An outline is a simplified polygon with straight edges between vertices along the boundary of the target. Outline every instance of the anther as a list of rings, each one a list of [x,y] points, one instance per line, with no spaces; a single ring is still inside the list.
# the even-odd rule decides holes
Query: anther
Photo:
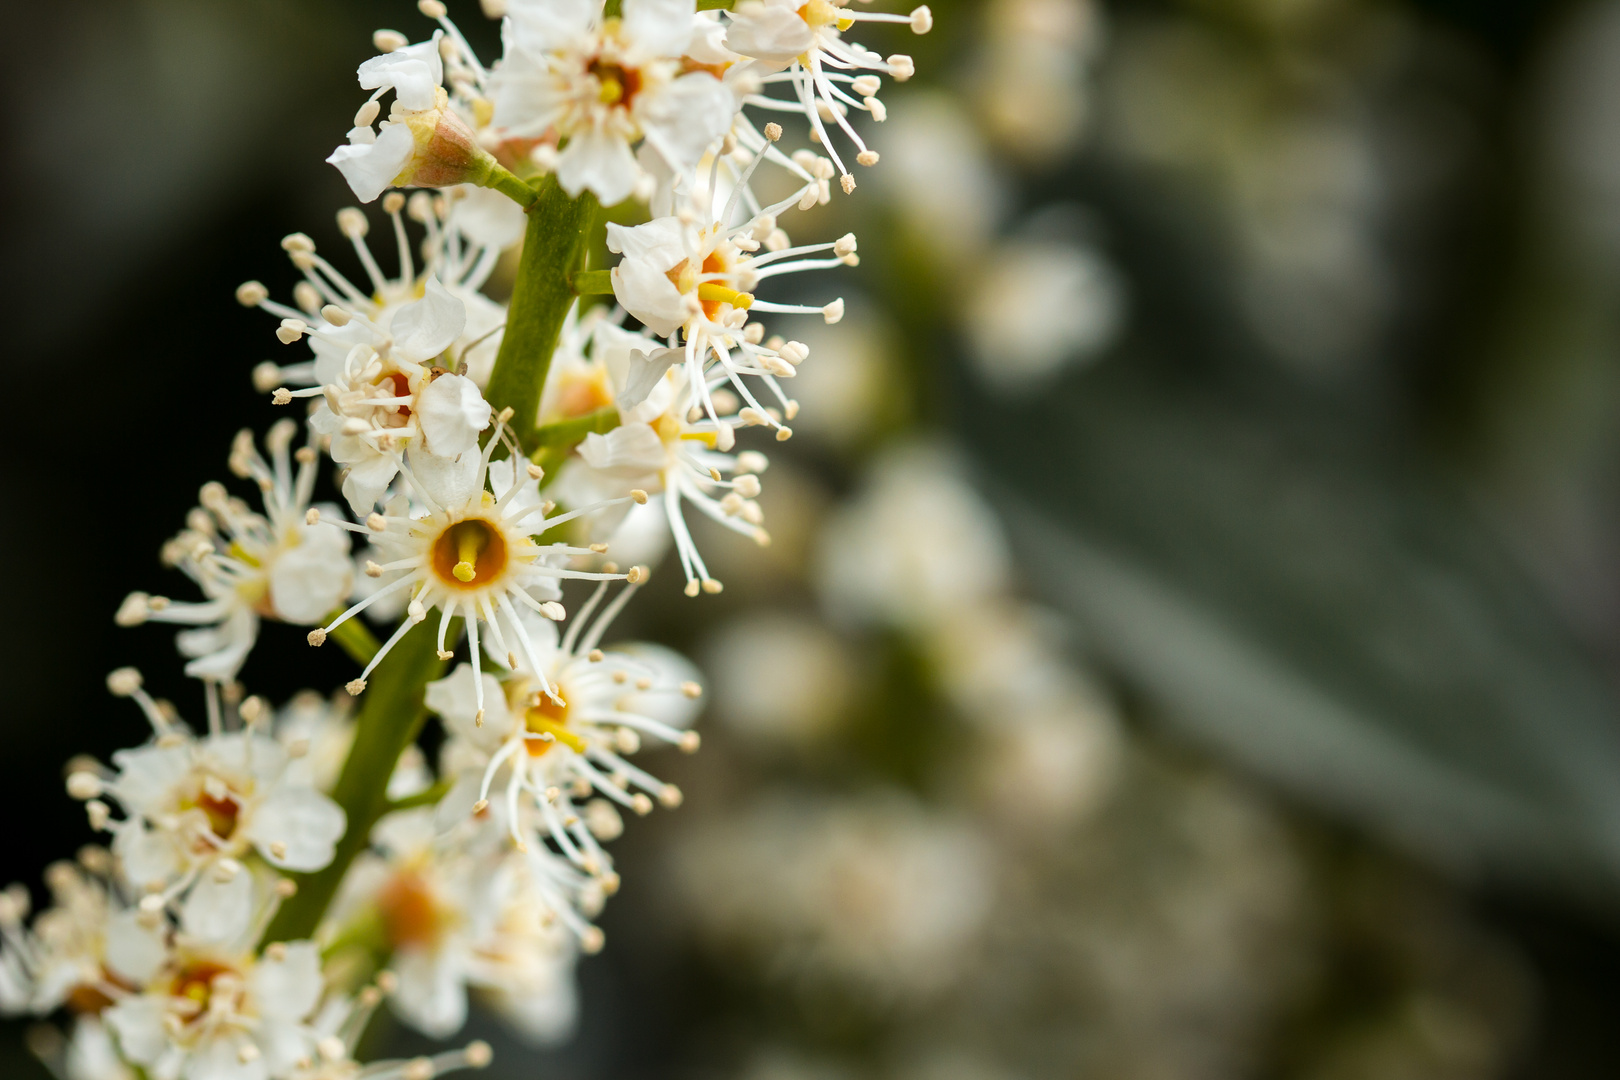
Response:
[[[121,667],[111,672],[107,677],[107,688],[115,697],[127,697],[132,695],[142,686],[143,678],[139,670],[133,667]]]
[[[853,79],[850,85],[854,93],[864,98],[874,95],[878,92],[881,86],[881,81],[877,76],[868,74]]]
[[[910,24],[912,31],[916,34],[921,35],[929,33],[933,25],[933,18],[929,8],[925,4],[913,10],[910,14]]]
[[[856,159],[858,164],[868,167],[876,165],[880,159],[878,152],[871,150],[866,150],[858,153]]]
[[[268,298],[268,289],[261,283],[255,280],[250,280],[238,286],[235,293],[236,300],[244,307],[256,307]]]
[[[768,122],[763,129],[763,134],[767,140],[773,143],[778,141],[782,138],[783,132],[783,128],[778,124],[774,122]]]
[[[626,572],[626,580],[628,584],[637,585],[644,583],[650,578],[650,570],[647,566],[641,565],[634,565]]]
[[[308,327],[306,323],[298,319],[287,318],[282,320],[276,332],[277,339],[284,344],[291,344],[301,340]]]
[[[387,530],[387,523],[385,518],[379,513],[373,512],[367,516],[367,527],[373,531],[378,532],[383,532]]]
[[[593,663],[598,663],[604,660],[605,654],[600,648],[594,648],[588,654],[588,660]]]
[[[835,324],[843,318],[845,311],[845,303],[841,297],[822,307],[822,314],[827,325]]]
[[[684,800],[684,796],[680,788],[672,784],[667,784],[658,792],[658,799],[661,805],[667,808],[672,809],[679,807]]]
[[[378,29],[373,36],[373,45],[379,52],[390,53],[404,47],[409,44],[409,39],[403,34],[397,31],[385,29]]]
[[[467,1045],[463,1052],[464,1061],[469,1068],[480,1069],[487,1067],[493,1061],[493,1052],[489,1044],[481,1040],[477,1040]]]
[[[320,510],[315,507],[311,507],[306,511],[305,518],[306,525],[312,526],[320,523]]]
[[[566,617],[566,611],[562,604],[556,601],[548,601],[540,605],[540,613],[554,621],[563,621]]]
[[[382,567],[374,561],[368,559],[364,566],[364,571],[367,576],[373,578],[380,578],[383,573]]]
[[[677,745],[683,753],[695,753],[701,746],[701,737],[696,731],[683,732]]]
[[[853,176],[847,173],[840,176],[840,185],[843,191],[846,195],[851,194],[855,189],[857,185]]]
[[[720,593],[723,589],[723,584],[719,580],[712,578],[707,578],[702,580],[701,587],[704,592],[712,595]]]
[[[327,304],[320,309],[321,317],[334,327],[341,327],[347,325],[351,320],[352,316],[349,311],[335,304]]]
[[[290,404],[292,400],[292,396],[291,392],[288,388],[283,387],[275,389],[272,393],[272,405],[283,406]],[[279,368],[276,373],[279,375]]]
[[[327,631],[323,628],[318,627],[308,632],[306,639],[309,645],[314,647],[318,647],[324,644],[327,639]]]
[[[352,696],[357,696],[365,690],[367,685],[366,679],[356,678],[345,685],[346,691]]]
[[[639,505],[646,505],[648,498],[647,492],[642,489],[632,489],[630,493],[631,498]]]
[[[630,805],[632,810],[640,816],[644,816],[650,813],[654,807],[652,800],[647,795],[639,792],[632,797]]]
[[[336,220],[340,231],[347,238],[352,240],[364,237],[369,231],[369,223],[364,213],[356,207],[345,207],[337,211]]]
[[[526,466],[527,473],[531,479],[538,481],[544,478],[545,472],[542,467],[530,461]]]

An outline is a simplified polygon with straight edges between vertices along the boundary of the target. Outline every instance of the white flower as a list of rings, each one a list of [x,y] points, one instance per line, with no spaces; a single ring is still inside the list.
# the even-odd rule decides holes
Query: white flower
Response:
[[[835,800],[783,794],[692,833],[676,852],[678,880],[702,931],[729,947],[751,947],[769,969],[792,957],[792,969],[810,977],[834,980],[885,997],[898,993],[932,993],[947,987],[969,962],[969,949],[989,921],[995,869],[989,844],[970,824],[932,812],[909,798],[894,794]]]
[[[412,626],[426,619],[429,609],[439,608],[438,649],[447,659],[446,638],[453,617],[465,618],[475,667],[479,664],[480,625],[500,654],[533,656],[533,644],[518,614],[520,608],[551,618],[563,618],[557,583],[566,578],[605,580],[626,575],[582,572],[553,565],[559,559],[592,552],[559,544],[541,546],[533,538],[552,528],[598,508],[584,507],[550,517],[553,505],[540,499],[537,470],[518,454],[493,464],[489,458],[502,441],[509,412],[503,414],[479,455],[467,454],[459,464],[414,455],[410,465],[396,464],[419,505],[415,511],[402,495],[390,504],[387,514],[371,513],[365,526],[343,523],[345,528],[368,535],[382,562],[369,571],[389,582],[309,635],[311,645],[321,645],[331,630],[386,597],[408,594],[407,616],[348,689],[360,694],[370,673]],[[647,497],[639,492],[603,503],[613,505]]]
[[[870,622],[924,630],[1003,591],[1009,576],[1009,557],[999,522],[991,508],[966,484],[950,454],[936,447],[914,446],[893,450],[874,464],[862,495],[828,524],[822,540],[819,578],[824,600],[832,614],[845,621]]]
[[[255,642],[261,617],[302,625],[316,624],[344,602],[353,584],[348,539],[339,528],[306,520],[315,479],[316,453],[311,445],[288,453],[298,426],[289,420],[274,424],[265,441],[272,458],[268,464],[260,455],[248,430],[238,433],[229,461],[232,472],[259,485],[265,510],[259,515],[217,483],[205,484],[200,495],[201,506],[188,517],[188,527],[164,547],[164,560],[195,580],[207,599],[192,604],[134,592],[124,601],[115,620],[122,626],[136,625],[150,620],[196,627],[178,634],[179,649],[190,658],[186,674],[216,681],[234,680]]]
[[[143,983],[162,965],[165,954],[163,933],[141,918],[110,872],[111,866],[104,849],[91,849],[98,861],[107,863],[99,875],[66,861],[53,864],[45,874],[54,904],[37,916],[31,928],[23,924],[28,894],[15,886],[0,896],[0,933],[5,941],[0,957],[0,1009],[9,1014],[26,1012],[44,1016],[65,1005],[77,1014],[95,1013],[118,994],[120,984]]]
[[[992,386],[1009,391],[1028,391],[1045,385],[1067,365],[1091,361],[1114,342],[1123,326],[1124,290],[1118,273],[1095,248],[1051,239],[1014,240],[995,252],[967,297],[966,322],[976,369]]]
[[[309,1021],[324,993],[319,951],[313,942],[301,941],[272,945],[258,958],[251,953],[178,946],[164,971],[138,993],[125,996],[102,1015],[126,1059],[143,1068],[155,1080],[260,1080],[288,1075],[302,1061],[314,1057],[316,1038]]]
[[[692,751],[700,744],[696,734],[685,729],[695,716],[700,688],[690,664],[667,650],[644,644],[602,651],[599,638],[636,589],[629,585],[591,622],[605,595],[605,582],[578,614],[559,643],[554,624],[531,619],[528,631],[538,665],[507,668],[503,682],[467,663],[428,687],[426,702],[463,746],[455,786],[440,807],[441,820],[454,822],[458,816],[488,808],[491,790],[499,783],[505,830],[519,849],[543,848],[549,843],[588,875],[611,881],[611,860],[598,841],[616,836],[620,828],[615,803],[642,815],[652,810],[654,798],[668,806],[679,805],[681,793],[627,761],[646,736]],[[558,912],[582,933],[589,949],[600,934],[580,927],[569,911]]]
[[[256,719],[269,710],[255,697],[224,715],[212,684],[207,685],[211,733],[196,738],[147,695],[134,672],[125,668],[108,680],[116,692],[134,697],[155,729],[153,742],[113,754],[111,770],[84,764],[70,780],[70,792],[87,800],[93,825],[114,833],[112,848],[131,887],[148,891],[142,905],[177,907],[183,929],[197,939],[217,942],[235,939],[250,925],[255,902],[254,875],[241,863],[252,851],[276,868],[310,872],[328,865],[345,827],[345,813],[335,802],[288,773],[289,753],[278,741],[247,726],[227,731],[241,716]],[[111,818],[108,799],[124,809],[123,819]]]
[[[391,954],[390,966],[398,981],[389,1004],[406,1023],[435,1038],[445,1038],[461,1028],[466,1019],[469,987],[489,994],[526,1035],[549,1042],[571,1030],[577,1009],[573,980],[574,943],[555,915],[548,892],[528,887],[530,872],[525,854],[473,849],[457,838],[439,836],[431,807],[389,814],[373,829],[372,842],[377,854],[365,856],[352,871],[334,923],[341,929],[346,919],[377,919]]]
[[[621,424],[605,434],[589,433],[577,448],[579,461],[558,480],[558,495],[571,495],[582,502],[622,492],[626,487],[660,493],[664,520],[673,539],[686,581],[686,595],[721,592],[722,583],[711,575],[684,520],[683,507],[689,504],[722,526],[764,545],[770,541],[757,500],[761,487],[758,474],[766,468],[766,458],[758,452],[726,453],[713,449],[716,443],[728,438],[736,416],[728,412],[717,421],[689,419],[700,407],[687,379],[687,367],[666,367],[670,360],[655,361],[623,341],[634,336],[617,334],[597,339],[598,360],[612,371],[624,371],[614,382],[637,387],[649,366],[658,372],[643,400],[627,406],[640,392],[619,391]],[[729,390],[710,394],[710,406],[728,407]],[[626,357],[621,363],[614,359],[615,353]]]
[[[856,239],[851,233],[832,243],[786,247],[759,255],[760,239],[777,233],[775,214],[793,204],[794,198],[766,209],[736,228],[724,225],[734,214],[742,188],[738,187],[724,211],[714,215],[700,199],[703,225],[691,210],[631,227],[608,223],[608,248],[624,256],[610,273],[615,296],[625,309],[658,336],[680,335],[682,361],[701,408],[721,429],[719,448],[730,450],[731,424],[721,424],[704,373],[717,368],[746,405],[743,421],[773,426],[782,440],[792,433],[783,423],[798,410],[776,380],[791,377],[809,352],[800,344],[763,343],[763,327],[747,323],[751,311],[821,314],[828,323],[838,322],[844,310],[842,299],[817,308],[761,301],[753,293],[761,281],[785,274],[857,263]],[[758,377],[776,398],[780,408],[762,406],[741,377]],[[831,252],[830,258],[804,258],[820,252]]]
[[[878,122],[887,114],[877,97],[879,78],[865,72],[882,72],[902,82],[912,76],[912,60],[906,55],[883,57],[841,36],[858,22],[906,23],[919,35],[932,28],[932,16],[926,5],[903,15],[855,11],[846,6],[848,0],[814,0],[801,4],[793,0],[744,0],[732,10],[724,44],[728,49],[759,62],[769,73],[759,79],[764,85],[785,84],[792,89],[792,100],[750,94],[744,104],[776,111],[792,111],[806,116],[817,141],[828,149],[839,169],[845,193],[853,190],[856,183],[832,146],[826,122],[834,122],[858,149],[857,161],[865,166],[875,164],[879,156],[868,148],[846,118],[850,109],[868,112]]]
[[[601,1],[517,0],[508,7],[505,57],[493,75],[494,125],[506,138],[547,138],[562,142],[560,151],[552,150],[550,162],[560,183],[571,196],[589,188],[607,206],[630,197],[642,175],[631,146],[643,139],[673,172],[694,169],[708,147],[728,132],[737,106],[730,87],[705,69],[683,73],[680,60],[693,34],[694,0],[625,0],[623,18],[603,19]]]
[[[281,338],[290,341],[309,334],[315,353],[314,376],[319,386],[295,392],[277,390],[275,400],[284,404],[296,397],[322,396],[324,400],[311,418],[311,427],[330,438],[332,460],[348,466],[342,488],[355,513],[369,513],[398,473],[401,450],[409,449],[452,461],[475,447],[478,433],[488,426],[491,410],[472,381],[437,363],[464,333],[467,306],[432,276],[427,277],[421,298],[385,312],[389,318],[386,326],[333,304],[322,309],[323,329],[293,320],[284,321]]]
[[[289,328],[301,323],[315,331],[334,331],[357,319],[388,331],[400,309],[423,298],[428,278],[436,278],[442,288],[462,304],[465,314],[461,330],[448,347],[448,370],[460,371],[481,385],[489,376],[504,330],[506,309],[479,291],[495,268],[502,251],[520,241],[526,220],[520,208],[503,194],[462,185],[435,195],[390,193],[381,203],[391,220],[398,270],[392,278],[384,274],[366,240],[371,225],[362,210],[347,207],[336,215],[340,229],[351,242],[365,274],[365,288],[358,287],[316,252],[313,241],[303,234],[288,235],[281,244],[304,277],[294,291],[296,309],[270,300],[267,288],[253,280],[236,290],[239,302],[260,308],[283,320],[282,340],[295,340],[304,333]],[[340,333],[336,344],[326,345],[318,338],[310,339],[317,358],[282,366],[266,361],[254,369],[255,387],[266,394],[280,387],[320,387],[322,377],[339,371],[350,347]],[[419,267],[401,210],[424,227],[423,264]],[[336,309],[337,322],[330,322],[321,314],[327,305]]]
[[[442,187],[464,183],[484,183],[498,167],[489,152],[480,146],[469,117],[465,72],[478,67],[452,23],[445,22],[453,37],[445,43],[458,62],[458,100],[454,102],[444,88],[443,30],[436,32],[431,40],[414,45],[405,45],[361,63],[357,73],[361,88],[375,91],[356,115],[346,144],[336,149],[326,161],[337,167],[361,202],[373,201],[389,187],[411,186]],[[373,127],[380,110],[377,100],[390,90],[395,94],[388,119]]]

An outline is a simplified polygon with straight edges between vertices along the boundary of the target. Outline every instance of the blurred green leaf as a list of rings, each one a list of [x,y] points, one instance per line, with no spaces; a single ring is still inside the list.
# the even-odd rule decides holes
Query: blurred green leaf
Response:
[[[1007,479],[997,485],[1036,592],[1074,616],[1096,652],[1145,693],[1175,728],[1320,807],[1356,820],[1453,869],[1517,878],[1614,907],[1620,883],[1620,705],[1612,688],[1459,490],[1427,470],[1417,454],[1379,444],[1375,424],[1345,422],[1304,393],[1203,383],[1123,359],[1028,406],[996,409],[975,430],[988,475]]]

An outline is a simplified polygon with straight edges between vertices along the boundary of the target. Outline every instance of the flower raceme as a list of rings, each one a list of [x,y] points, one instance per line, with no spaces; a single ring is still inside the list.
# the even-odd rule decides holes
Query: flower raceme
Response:
[[[438,0],[418,0],[437,29],[423,42],[383,30],[355,75],[368,96],[331,161],[363,203],[380,200],[392,255],[368,243],[373,219],[352,206],[336,216],[359,272],[344,274],[301,232],[282,244],[300,278],[286,304],[251,280],[236,298],[277,318],[276,337],[296,355],[254,368],[255,388],[303,414],[234,441],[229,469],[261,492],[258,506],[211,482],[161,557],[195,583],[200,599],[130,593],[115,621],[175,623],[186,674],[202,681],[207,724],[191,728],[129,668],[109,676],[109,689],[140,707],[152,732],[141,745],[69,764],[67,787],[107,842],[47,871],[52,904],[30,922],[26,889],[0,890],[0,1013],[65,1016],[66,1034],[38,1033],[34,1049],[66,1080],[424,1080],[491,1060],[483,1043],[408,1061],[359,1062],[359,1036],[385,998],[404,1022],[441,1039],[464,1025],[473,993],[535,1042],[564,1036],[577,1015],[573,964],[604,944],[595,919],[620,883],[608,846],[632,816],[680,804],[683,794],[632,759],[645,744],[697,750],[698,677],[686,660],[653,644],[603,645],[604,634],[650,573],[624,553],[673,545],[690,595],[721,592],[686,523],[689,509],[762,544],[761,452],[736,445],[756,426],[787,440],[799,404],[785,391],[809,349],[765,331],[760,315],[842,317],[841,299],[817,306],[767,300],[770,278],[857,263],[856,239],[795,243],[783,221],[856,186],[844,162],[877,163],[856,120],[885,121],[880,78],[908,79],[909,57],[882,57],[850,38],[863,21],[930,29],[927,7],[902,16],[849,7],[844,0],[743,0],[729,11],[697,11],[693,0],[490,0],[505,11],[502,57],[486,67]],[[361,705],[304,691],[277,713],[237,682],[267,620],[304,625],[314,646],[335,633],[363,668],[346,686]],[[582,271],[583,241],[600,223],[595,206],[634,198],[645,204],[606,226],[612,271]],[[434,769],[414,741],[424,700],[449,735]],[[783,149],[782,114],[804,116],[813,148]],[[316,501],[325,460],[335,466],[345,506]],[[362,614],[397,623],[381,644],[351,621]],[[465,637],[466,660],[445,673]],[[588,299],[612,290],[616,309]]]

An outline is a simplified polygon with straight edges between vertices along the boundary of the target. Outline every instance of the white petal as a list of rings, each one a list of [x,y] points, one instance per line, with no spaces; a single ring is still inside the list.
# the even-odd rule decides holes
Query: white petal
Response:
[[[137,1064],[148,1065],[158,1060],[166,1048],[168,1041],[163,1028],[164,1004],[159,998],[133,994],[114,1004],[102,1014],[102,1018],[113,1031],[124,1057]]]
[[[653,262],[660,273],[665,273],[687,257],[683,227],[676,217],[662,217],[634,226],[628,227],[612,222],[607,223],[607,245],[610,251],[623,254],[628,257]]]
[[[437,357],[455,341],[465,327],[466,313],[463,303],[444,288],[435,275],[428,277],[422,299],[407,304],[394,315],[388,328],[394,339],[394,348],[403,356],[418,363],[425,363]]]
[[[221,1034],[196,1046],[187,1060],[182,1074],[183,1080],[267,1080],[268,1068],[261,1056],[243,1063],[240,1056],[240,1047],[252,1041],[240,1033]]]
[[[341,437],[333,441],[333,459],[350,467],[342,485],[344,496],[355,513],[363,517],[371,512],[398,474],[398,460],[391,454],[384,454],[355,438]],[[356,455],[348,452],[355,447],[361,447],[365,451]]]
[[[453,458],[438,455],[414,444],[407,448],[407,457],[411,465],[412,475],[427,497],[442,505],[462,505],[472,498],[476,492],[481,471],[481,454],[465,453]]]
[[[616,398],[616,405],[622,410],[632,409],[646,400],[648,396],[663,380],[665,374],[671,366],[682,361],[684,354],[682,350],[670,348],[656,348],[649,352],[635,351],[630,353],[625,375],[624,388]]]
[[[371,202],[380,196],[405,169],[415,154],[415,139],[408,125],[400,123],[385,126],[373,143],[351,143],[337,148],[325,161],[339,169],[360,202]]]
[[[321,869],[331,861],[337,840],[342,836],[346,823],[345,811],[328,797],[311,789],[291,786],[276,789],[255,809],[246,831],[247,837],[267,861],[280,868],[306,872]],[[271,845],[285,845],[284,854],[277,855]]]
[[[463,185],[454,189],[460,196],[452,204],[445,227],[459,232],[477,246],[506,248],[521,240],[526,229],[527,217],[522,208],[508,196],[494,190],[470,185]]]
[[[656,472],[663,467],[666,455],[662,442],[651,426],[643,423],[620,425],[604,435],[596,433],[588,434],[578,449],[581,458],[595,470],[628,479]]]
[[[485,713],[482,727],[476,723],[477,706],[473,671],[470,664],[462,663],[448,676],[429,684],[426,689],[425,702],[428,708],[440,716],[451,731],[487,751],[494,751],[513,730],[514,719],[507,710],[505,696],[499,682],[488,671],[482,674]]]
[[[792,8],[776,5],[745,6],[744,11],[733,11],[724,44],[734,52],[775,65],[786,65],[814,45],[814,37],[807,23]]]
[[[106,928],[104,956],[107,966],[117,975],[137,986],[147,984],[162,967],[167,957],[167,950],[162,932],[142,926],[137,917],[137,912],[132,909],[115,913],[109,917]]]
[[[559,157],[555,172],[560,185],[573,197],[587,188],[594,192],[603,206],[611,207],[625,200],[632,192],[640,170],[625,138],[594,127],[575,131]]]
[[[507,9],[513,44],[522,49],[542,52],[557,49],[584,39],[593,26],[602,8],[601,0],[511,0]],[[509,47],[507,63],[511,63]]]
[[[283,1021],[296,1021],[308,1017],[319,1001],[323,987],[319,950],[312,941],[295,941],[286,944],[285,951],[279,960],[266,955],[258,963],[248,978],[248,988],[261,1015]]]
[[[124,873],[131,883],[141,888],[166,885],[179,870],[179,860],[175,845],[168,834],[149,829],[143,820],[133,820],[119,827],[112,846],[113,853],[119,858]]]
[[[678,57],[685,51],[694,27],[695,0],[623,0],[623,34],[637,58]]]
[[[435,107],[435,91],[443,81],[443,68],[439,48],[442,31],[436,31],[432,39],[372,58],[362,63],[356,71],[362,89],[373,90],[385,87],[392,88],[401,107],[413,111],[422,111]]]
[[[394,1010],[405,1022],[430,1037],[447,1039],[462,1027],[466,1020],[467,1001],[461,966],[455,961],[450,948],[430,952],[425,950],[402,950],[394,954],[392,967],[398,978],[398,989],[388,998]]]
[[[153,814],[167,809],[177,797],[177,786],[189,773],[191,766],[190,751],[184,746],[147,746],[117,751],[112,756],[112,762],[120,771],[111,789],[126,810],[133,814]]]
[[[231,941],[245,932],[253,920],[253,891],[252,874],[240,869],[229,881],[219,882],[210,871],[205,870],[187,896],[181,911],[181,924],[186,933],[200,940],[217,944]]]
[[[303,526],[302,542],[284,552],[271,567],[269,575],[270,600],[276,615],[286,622],[309,625],[321,622],[345,601],[352,587],[353,567],[349,557],[350,545],[348,532],[328,523],[319,523],[313,526]]]
[[[440,834],[448,832],[469,819],[478,800],[482,776],[482,769],[469,769],[458,775],[450,790],[440,801],[434,809],[434,830]]]
[[[687,170],[699,164],[705,150],[729,131],[736,111],[736,101],[730,89],[718,79],[705,72],[693,72],[675,80],[658,93],[637,96],[636,114],[648,140],[677,172]]]
[[[106,1027],[93,1016],[84,1016],[76,1020],[64,1063],[66,1080],[133,1080],[133,1071],[119,1059],[117,1049]]]
[[[460,375],[444,375],[435,379],[416,396],[415,414],[426,442],[425,450],[442,457],[456,457],[478,446],[478,434],[489,426],[493,410],[472,380]]]
[[[627,257],[611,270],[610,278],[615,296],[621,305],[655,334],[666,337],[686,322],[687,313],[681,293],[669,279],[654,263]]]

